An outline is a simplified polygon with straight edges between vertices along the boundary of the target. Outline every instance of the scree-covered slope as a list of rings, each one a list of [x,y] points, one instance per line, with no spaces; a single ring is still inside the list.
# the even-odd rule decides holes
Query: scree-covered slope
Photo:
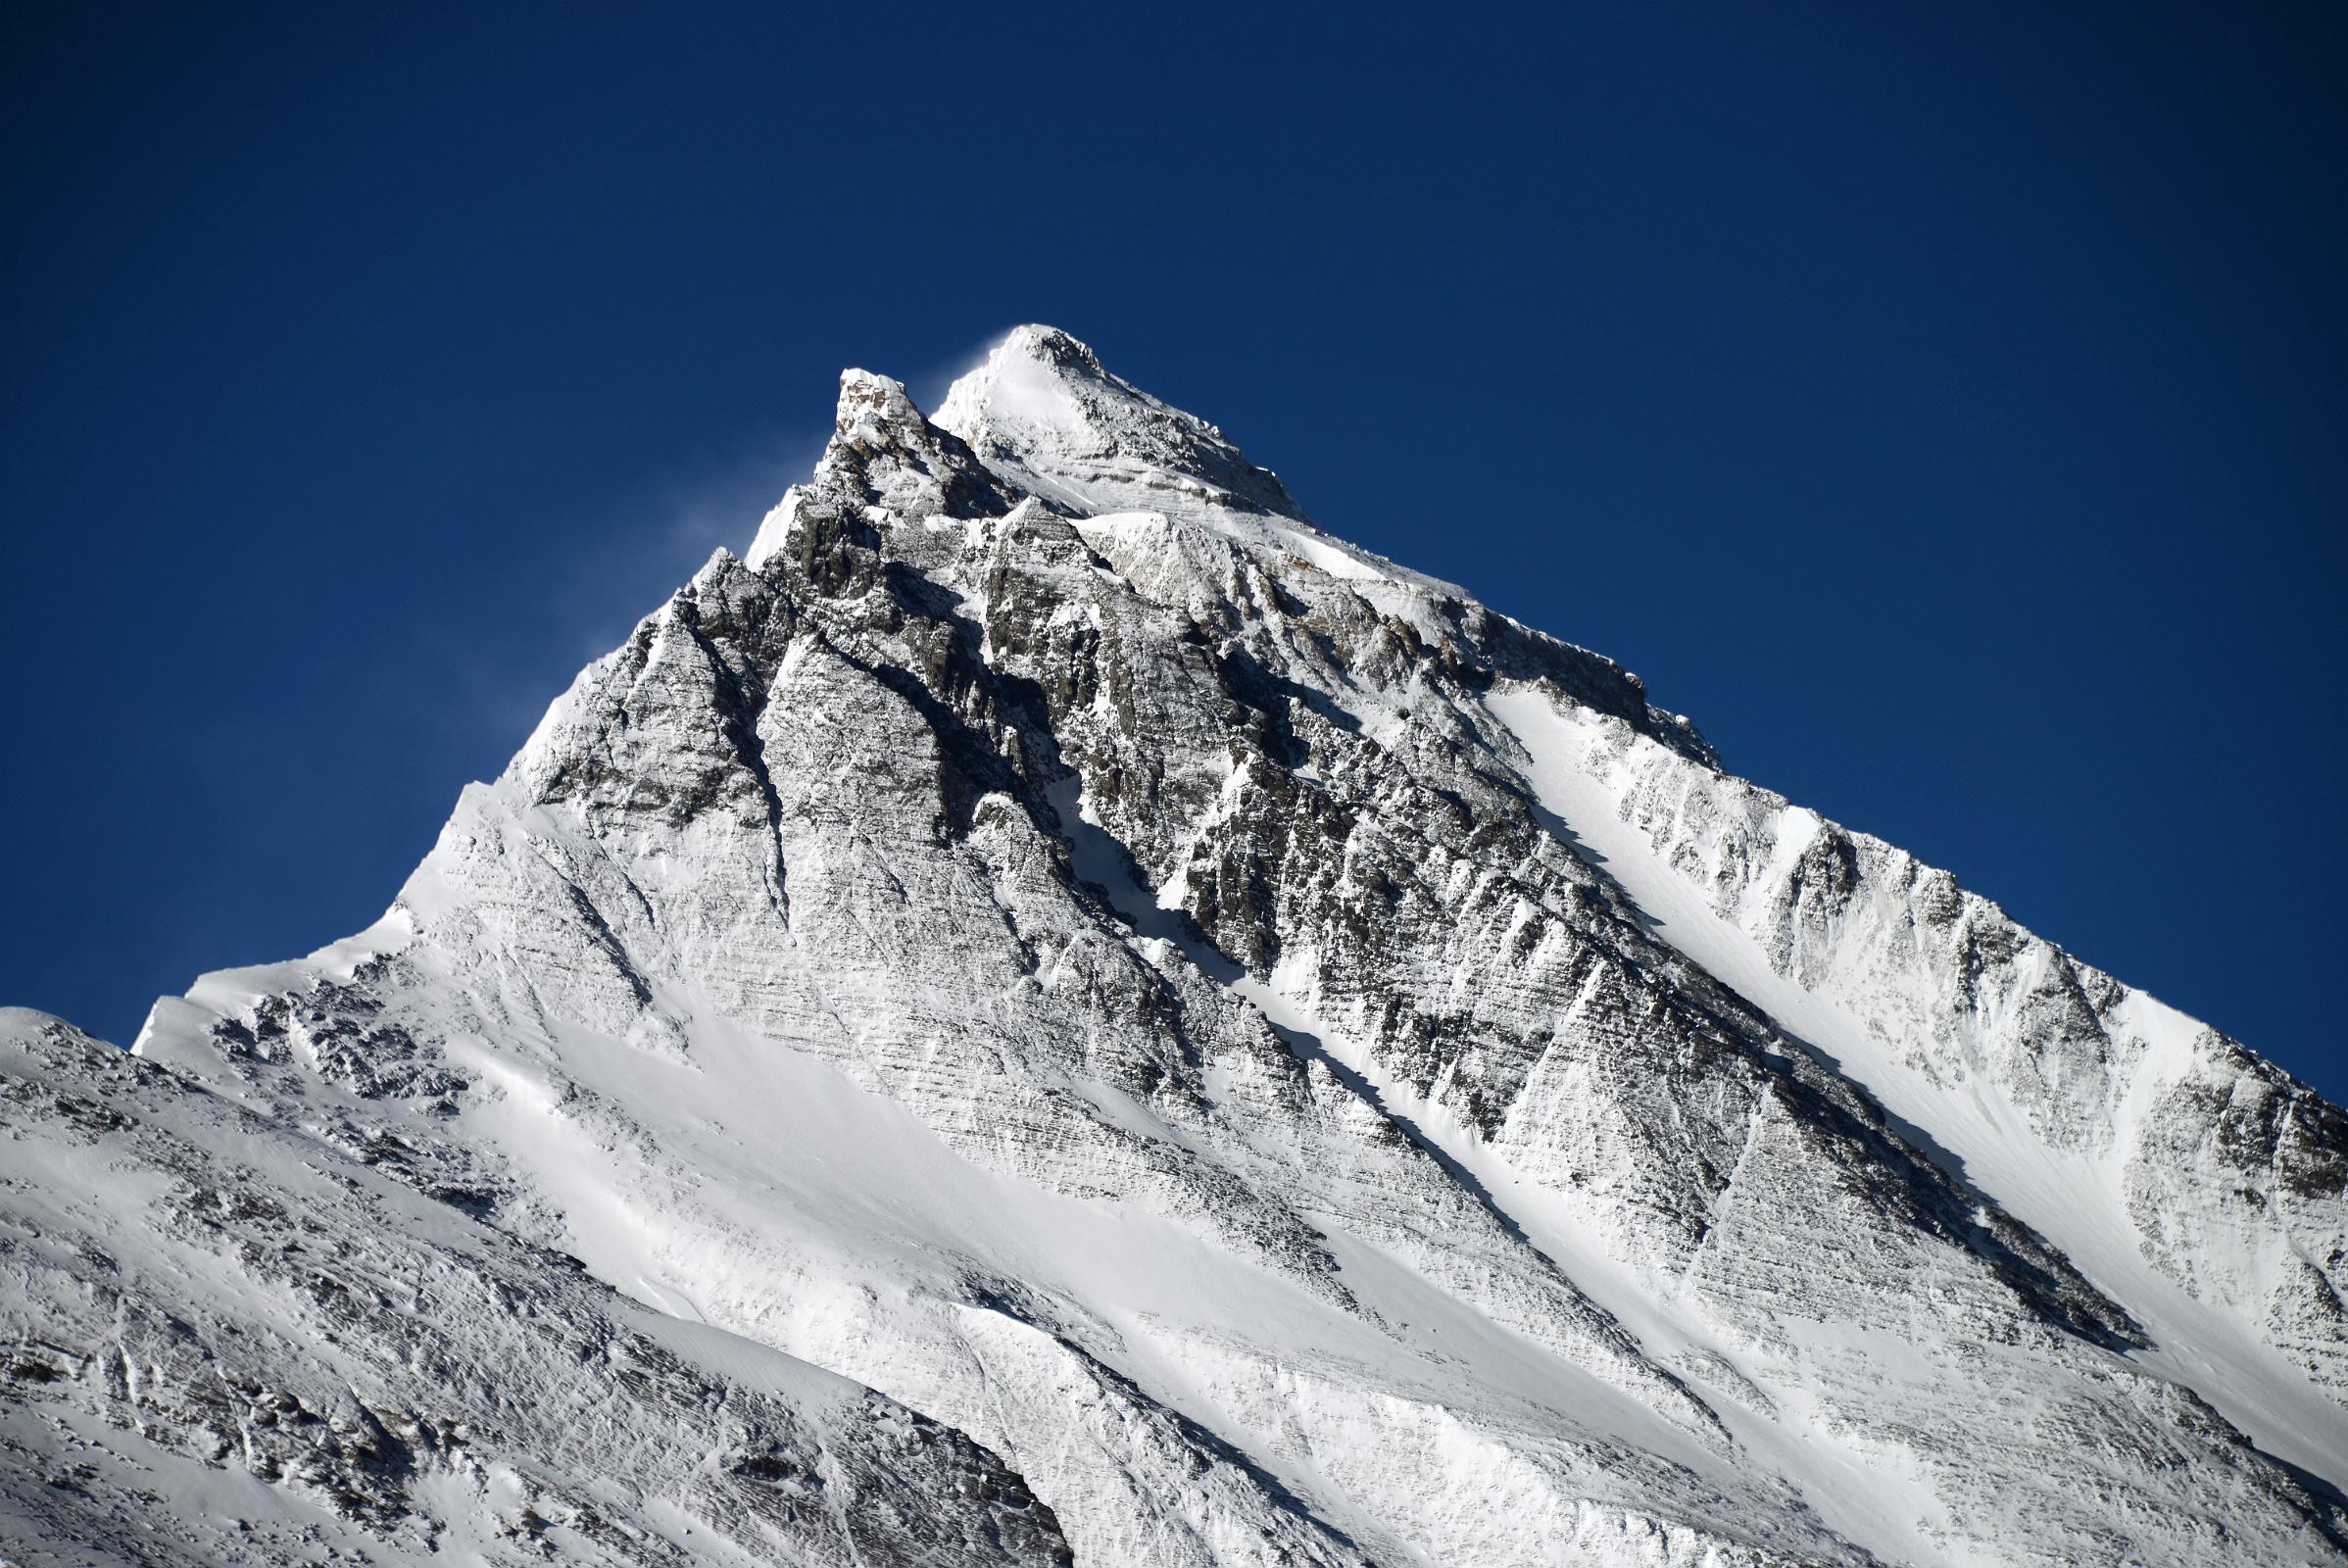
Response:
[[[10,1142],[0,1197],[0,1541],[18,1561],[248,1561],[556,1557],[619,1562],[1067,1560],[1095,1564],[2269,1564],[2348,1562],[2347,1130],[2337,1109],[2230,1040],[2079,963],[1938,872],[1739,779],[1628,672],[1326,533],[1214,427],[1143,395],[1060,331],[1021,327],[926,416],[892,379],[848,371],[831,447],[738,558],[724,551],[560,699],[501,778],[471,789],[381,922],[302,961],[214,975],[157,1006],[128,1059],[29,1013],[0,1031]]]

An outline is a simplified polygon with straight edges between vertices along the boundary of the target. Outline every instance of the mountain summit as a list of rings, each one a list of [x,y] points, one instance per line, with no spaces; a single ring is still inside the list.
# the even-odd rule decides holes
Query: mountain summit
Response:
[[[722,551],[559,699],[499,779],[472,787],[380,922],[303,960],[211,975],[156,1007],[129,1056],[33,1012],[2,1013],[0,1549],[22,1563],[352,1561],[1600,1565],[2326,1563],[2348,1561],[2348,1127],[2337,1108],[2230,1040],[2075,959],[1906,854],[1743,781],[1621,667],[1328,534],[1215,427],[1137,391],[1063,331],[1019,327],[927,417],[891,378],[847,371],[829,448],[737,558]]]
[[[1253,465],[1211,424],[1161,403],[1104,369],[1089,347],[1058,329],[1029,324],[1015,329],[997,346],[983,365],[954,382],[941,407],[936,423],[968,443],[990,466],[1018,474],[1029,491],[1091,513],[1112,512],[1137,502],[1181,507],[1186,503],[1251,509],[1301,520],[1303,514],[1275,475]]]

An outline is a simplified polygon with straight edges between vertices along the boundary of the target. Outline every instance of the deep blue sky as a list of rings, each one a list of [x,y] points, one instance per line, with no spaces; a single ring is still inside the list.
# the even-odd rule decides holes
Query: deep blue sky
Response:
[[[2223,1026],[2340,1097],[2348,1066],[2334,997],[2348,870],[2337,700],[2348,479],[2348,57],[2339,8],[1600,7],[1534,18],[1331,9],[1284,21],[1184,8],[722,8],[60,6],[19,3],[0,25],[5,243],[4,738],[0,1001],[44,1006],[126,1042],[151,999],[210,967],[294,956],[371,920],[429,843],[462,782],[493,774],[565,680],[721,542],[737,547],[820,442],[841,365],[886,369],[925,392],[1017,320],[1067,326],[1137,383],[1221,422],[1335,530],[1626,662],[1709,732],[1736,769],[1922,854],[2077,953]]]

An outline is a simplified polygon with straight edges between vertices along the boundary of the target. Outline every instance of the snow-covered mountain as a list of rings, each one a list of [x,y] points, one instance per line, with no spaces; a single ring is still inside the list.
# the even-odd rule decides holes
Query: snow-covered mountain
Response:
[[[1063,332],[1021,327],[925,417],[892,379],[848,371],[831,447],[738,558],[722,552],[558,701],[500,780],[466,789],[437,845],[376,926],[296,962],[216,974],[158,1005],[128,1057],[35,1013],[0,1014],[0,1549],[21,1562],[481,1561],[1213,1564],[2275,1564],[2348,1561],[2348,1125],[2328,1102],[2228,1039],[2070,957],[1931,867],[1741,780],[1625,670],[1326,533],[1214,427],[1140,393]]]

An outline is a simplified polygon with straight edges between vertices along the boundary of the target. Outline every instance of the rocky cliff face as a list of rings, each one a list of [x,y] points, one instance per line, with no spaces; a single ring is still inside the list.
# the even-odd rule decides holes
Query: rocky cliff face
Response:
[[[926,417],[893,380],[849,371],[831,448],[738,559],[723,552],[560,700],[499,781],[472,789],[381,923],[304,961],[212,976],[157,1007],[128,1063],[25,1014],[11,1029],[11,1217],[8,1525],[134,1556],[131,1496],[220,1562],[275,1559],[221,1512],[396,1559],[497,1522],[496,1551],[585,1541],[613,1561],[1055,1559],[1121,1564],[2282,1563],[2344,1560],[2348,1133],[2336,1108],[2232,1043],[2070,958],[1933,870],[1741,781],[1627,671],[1328,535],[1214,427],[1139,393],[1064,333],[1022,327]],[[86,1135],[122,1200],[69,1204],[52,1157]],[[205,1311],[172,1328],[167,1279],[202,1274]],[[316,1417],[248,1442],[264,1395]]]

